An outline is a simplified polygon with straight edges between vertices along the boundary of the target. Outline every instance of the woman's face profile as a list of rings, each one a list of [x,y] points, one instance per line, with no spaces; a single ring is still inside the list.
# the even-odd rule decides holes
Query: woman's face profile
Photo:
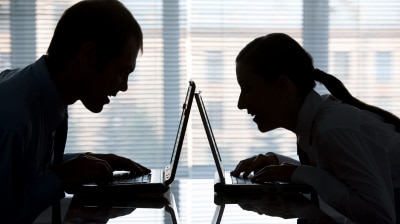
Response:
[[[258,128],[262,132],[266,132],[274,129],[280,127],[281,112],[280,93],[280,89],[277,81],[268,81],[260,75],[254,73],[251,69],[251,67],[244,64],[238,63],[236,69],[237,81],[241,89],[240,95],[238,101],[238,107],[240,110],[247,109],[247,113],[253,117],[253,121],[257,124]]]

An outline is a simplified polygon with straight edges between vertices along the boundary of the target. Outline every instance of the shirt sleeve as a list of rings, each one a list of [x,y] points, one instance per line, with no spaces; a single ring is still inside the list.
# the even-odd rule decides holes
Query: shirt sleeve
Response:
[[[275,155],[278,160],[279,165],[280,164],[285,163],[289,163],[297,165],[300,165],[300,162],[299,161],[287,156],[271,152],[268,152]]]
[[[5,223],[32,223],[41,212],[50,206],[54,202],[63,198],[65,194],[63,188],[61,181],[52,170],[49,171],[35,178],[25,178],[22,164],[24,163],[24,139],[22,138],[22,134],[8,131],[0,131],[0,192],[2,192],[2,199],[0,203],[1,220],[5,220]]]
[[[69,160],[77,157],[83,153],[67,153],[63,155],[63,162],[65,162]]]
[[[389,164],[386,151],[381,147],[372,139],[366,138],[353,130],[332,130],[319,136],[313,140],[313,150],[320,150],[316,152],[318,168],[309,166],[302,166],[298,167],[292,176],[292,181],[296,183],[301,183],[311,185],[316,191],[322,200],[347,217],[358,223],[395,223],[396,218]]]

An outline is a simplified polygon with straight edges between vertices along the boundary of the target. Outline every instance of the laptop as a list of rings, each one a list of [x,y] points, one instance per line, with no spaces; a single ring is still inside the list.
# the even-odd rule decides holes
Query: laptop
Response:
[[[251,182],[251,176],[248,178],[243,178],[232,176],[229,171],[225,171],[222,164],[222,160],[217,145],[206,110],[202,97],[200,92],[196,92],[195,97],[204,127],[210,146],[210,147],[217,170],[214,177],[214,189],[215,193],[220,194],[232,195],[269,193],[286,193],[284,194],[293,193],[309,193],[313,190],[310,186],[291,183],[281,182],[273,181],[275,182],[255,183]]]
[[[94,183],[85,184],[72,188],[69,193],[78,194],[99,194],[103,195],[105,193],[115,195],[121,194],[123,196],[127,191],[131,194],[141,194],[145,193],[150,194],[158,194],[166,192],[174,179],[178,165],[178,163],[182,148],[188,121],[194,96],[196,86],[194,81],[190,80],[182,110],[179,126],[178,128],[174,145],[172,149],[172,153],[170,163],[166,165],[164,169],[151,169],[150,173],[143,176],[134,177],[130,176],[128,171],[114,171],[114,178],[113,182],[100,184]]]

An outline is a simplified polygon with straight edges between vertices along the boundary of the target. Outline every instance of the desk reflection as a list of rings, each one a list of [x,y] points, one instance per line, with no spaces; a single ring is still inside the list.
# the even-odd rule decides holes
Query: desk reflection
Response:
[[[116,196],[100,196],[96,197],[74,196],[71,202],[63,223],[120,223],[124,222],[135,223],[165,223],[180,224],[179,217],[177,213],[176,203],[173,193],[169,190],[162,195],[150,195],[146,196],[144,195],[132,197],[128,195],[124,197],[120,195]]]
[[[222,224],[243,223],[289,223],[293,224],[314,223],[349,223],[347,219],[331,219],[331,214],[327,215],[327,213],[311,202],[306,196],[298,195],[287,197],[282,197],[275,195],[255,195],[243,197],[218,197],[214,193],[213,187],[214,183],[214,179],[176,179],[167,193],[163,198],[145,197],[138,198],[132,197],[120,198],[101,196],[89,200],[86,198],[80,198],[76,196],[63,199],[71,201],[62,211],[64,223],[141,223],[168,224],[172,223],[193,224],[222,223]],[[51,222],[39,221],[35,223],[49,223]],[[46,220],[43,217],[37,220]],[[52,220],[50,215],[47,220]]]
[[[313,202],[309,199],[309,195],[297,194],[275,195],[272,194],[268,195],[248,195],[244,196],[224,195],[219,195],[215,194],[214,201],[217,205],[214,216],[213,221],[214,224],[220,224],[224,218],[223,214],[225,209],[225,206],[231,204],[235,204],[245,211],[250,211],[259,215],[264,215],[268,217],[278,217],[288,221],[288,223],[328,223],[337,223],[335,220],[326,214]]]

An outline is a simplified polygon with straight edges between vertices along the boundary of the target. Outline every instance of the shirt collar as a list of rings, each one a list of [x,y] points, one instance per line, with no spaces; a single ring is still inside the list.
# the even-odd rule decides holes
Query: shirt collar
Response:
[[[305,99],[303,104],[301,108],[300,109],[297,120],[296,132],[298,145],[304,150],[308,150],[310,143],[309,141],[310,139],[311,130],[313,121],[320,106],[323,102],[324,100],[322,96],[318,94],[315,90],[311,90],[310,92]]]
[[[33,74],[36,82],[38,86],[39,91],[45,112],[47,116],[50,127],[54,130],[58,127],[61,122],[65,119],[67,115],[66,111],[66,107],[63,103],[62,99],[51,77],[45,62],[45,57],[44,55],[33,64]]]

